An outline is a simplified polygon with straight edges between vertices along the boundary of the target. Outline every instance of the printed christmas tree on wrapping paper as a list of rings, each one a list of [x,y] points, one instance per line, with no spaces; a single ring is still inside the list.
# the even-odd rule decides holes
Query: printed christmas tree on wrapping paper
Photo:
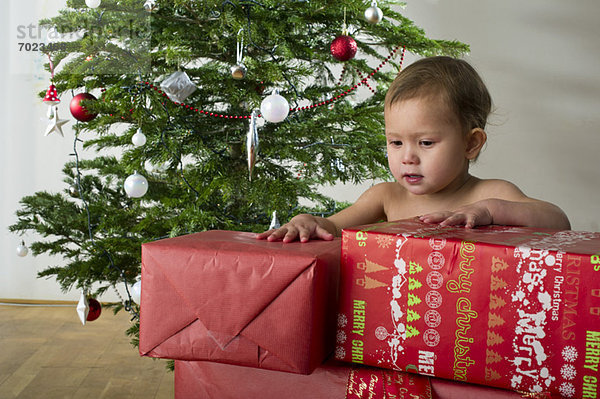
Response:
[[[414,294],[410,293],[408,293],[407,296],[408,299],[407,300],[408,306],[415,306],[421,303],[422,301],[419,297]]]
[[[491,364],[499,362],[502,360],[502,357],[496,352],[492,350],[488,349],[486,349],[486,364]]]
[[[410,309],[408,309],[407,312],[407,320],[408,322],[412,322],[420,319],[421,317],[419,314],[414,311]]]
[[[456,41],[431,40],[391,3],[379,2],[385,18],[374,26],[364,20],[365,2],[352,0],[340,4],[321,1],[208,1],[160,0],[158,7],[145,9],[143,0],[103,0],[97,9],[88,8],[82,0],[70,0],[58,16],[40,22],[56,28],[63,38],[53,44],[51,56],[58,96],[68,100],[76,94],[90,92],[98,99],[84,105],[98,116],[86,122],[72,122],[73,132],[64,136],[73,139],[75,155],[63,168],[63,191],[56,193],[42,191],[23,198],[11,231],[20,233],[33,232],[38,239],[30,245],[33,255],[47,253],[64,258],[38,274],[41,278],[55,277],[63,290],[89,289],[97,296],[124,283],[130,287],[140,275],[141,244],[148,241],[211,229],[262,231],[268,227],[274,210],[283,222],[300,212],[327,214],[341,209],[336,200],[319,193],[320,186],[340,182],[358,183],[375,178],[388,179],[384,132],[383,107],[385,91],[399,70],[403,49],[421,55],[445,54],[460,55],[469,47]],[[257,124],[258,147],[245,148],[251,137],[251,115],[276,89],[292,109],[283,121]],[[332,57],[331,43],[341,32],[345,9],[348,30],[359,48],[355,56],[343,63]],[[148,184],[140,197],[124,190],[124,181],[139,174]],[[166,84],[169,79],[185,74],[185,91]],[[129,300],[127,292],[125,304],[139,313],[139,306]],[[85,159],[78,156],[83,147],[87,149]],[[137,334],[136,324],[129,333]]]
[[[485,377],[486,381],[492,381],[497,380],[501,378],[501,375],[496,371],[492,369],[486,367],[485,370]]]
[[[420,333],[420,331],[416,328],[410,325],[409,324],[406,328],[406,334],[407,338],[412,338],[418,336]]]
[[[419,281],[411,277],[408,278],[409,283],[408,286],[409,290],[414,290],[422,287],[422,283]]]
[[[507,285],[506,281],[505,281],[501,278],[491,275],[491,277],[490,286],[492,291],[497,291],[497,290],[505,288]]]
[[[495,256],[493,257],[492,258],[492,271],[495,273],[505,270],[509,267],[508,263],[502,259]]]
[[[506,322],[503,318],[496,314],[490,312],[488,316],[488,327],[493,328],[493,327],[497,327],[504,324]]]
[[[505,341],[504,340],[501,336],[496,333],[492,331],[488,331],[487,334],[487,346],[492,346],[500,344]]]
[[[423,269],[418,263],[411,261],[409,263],[409,274],[413,275],[421,272]]]
[[[492,294],[490,296],[490,309],[493,310],[497,309],[506,305],[506,302],[500,297],[496,295]]]

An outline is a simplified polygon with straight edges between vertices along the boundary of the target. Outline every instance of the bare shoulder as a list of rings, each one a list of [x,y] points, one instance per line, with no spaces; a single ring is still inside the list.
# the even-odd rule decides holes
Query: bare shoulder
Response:
[[[359,199],[366,197],[371,199],[375,197],[379,198],[382,200],[386,198],[391,195],[397,195],[404,190],[402,188],[398,183],[394,182],[382,182],[374,185],[364,192]]]
[[[524,194],[520,188],[513,183],[502,179],[476,179],[473,188],[473,192],[478,199],[495,198],[513,201],[521,201],[532,200]]]

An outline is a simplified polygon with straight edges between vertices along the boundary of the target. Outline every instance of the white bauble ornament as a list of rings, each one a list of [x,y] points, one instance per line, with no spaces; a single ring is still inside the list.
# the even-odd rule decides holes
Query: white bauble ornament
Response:
[[[153,12],[158,11],[158,5],[156,4],[156,0],[146,0],[146,1],[144,4],[144,9],[148,12]]]
[[[136,133],[132,136],[132,143],[137,147],[139,147],[143,146],[146,142],[146,136],[145,136],[140,128],[138,128]]]
[[[101,0],[85,0],[86,5],[90,8],[97,8],[100,6],[101,2]]]
[[[131,296],[133,301],[139,305],[140,304],[141,292],[141,281],[137,281],[131,288]]]
[[[371,6],[365,10],[364,17],[365,15],[365,20],[370,23],[373,24],[380,23],[383,18],[383,14],[382,10],[378,7],[376,2],[373,2]]]
[[[17,247],[16,250],[17,255],[20,257],[25,257],[28,253],[28,249],[23,240]]]
[[[135,170],[134,174],[127,177],[124,183],[124,187],[125,191],[129,197],[136,198],[141,197],[145,195],[148,189],[148,181],[143,175],[139,174]]]
[[[262,102],[260,109],[263,118],[268,121],[274,123],[278,123],[284,120],[288,116],[289,112],[289,104],[287,100],[276,92],[266,97]]]

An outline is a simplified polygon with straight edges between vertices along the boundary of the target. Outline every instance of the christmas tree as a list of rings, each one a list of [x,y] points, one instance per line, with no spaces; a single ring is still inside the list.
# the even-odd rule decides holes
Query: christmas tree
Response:
[[[45,134],[61,134],[64,121],[58,118],[56,102],[82,95],[72,102],[73,158],[63,168],[65,189],[59,193],[41,192],[22,198],[17,222],[9,228],[15,233],[36,232],[37,240],[30,245],[33,254],[49,253],[64,258],[64,264],[48,267],[39,277],[55,277],[63,290],[80,289],[95,297],[120,284],[131,287],[140,274],[141,244],[152,240],[211,229],[262,231],[268,228],[274,211],[284,221],[301,211],[328,215],[342,206],[318,191],[321,186],[341,182],[357,183],[374,178],[388,179],[383,122],[383,101],[386,89],[401,66],[405,50],[420,55],[446,54],[457,56],[469,50],[466,45],[453,41],[433,40],[400,13],[392,2],[302,0],[226,1],[160,0],[70,0],[58,16],[40,22],[54,34],[53,41],[43,48],[50,61],[47,65],[52,87],[39,95],[50,104],[51,122]],[[125,306],[135,316],[140,308],[130,300],[129,289],[116,310]],[[135,336],[136,325],[129,332]]]

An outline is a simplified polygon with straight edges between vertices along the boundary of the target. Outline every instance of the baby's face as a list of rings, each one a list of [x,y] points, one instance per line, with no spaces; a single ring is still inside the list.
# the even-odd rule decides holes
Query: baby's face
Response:
[[[409,99],[386,107],[385,114],[386,137],[389,167],[395,179],[411,193],[417,195],[433,194],[460,187],[468,175],[468,160],[466,156],[466,141],[458,118],[439,95]]]

